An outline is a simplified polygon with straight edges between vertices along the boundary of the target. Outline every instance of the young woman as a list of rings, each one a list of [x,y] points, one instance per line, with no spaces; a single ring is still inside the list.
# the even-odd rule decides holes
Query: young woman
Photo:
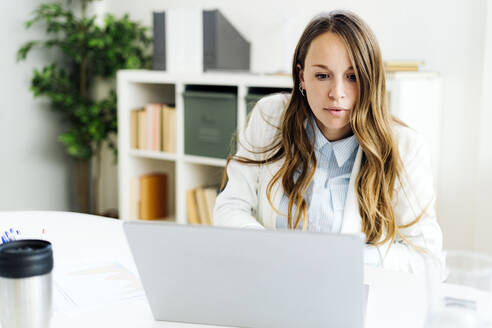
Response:
[[[266,97],[259,101],[252,112],[247,127],[239,133],[239,149],[235,156],[229,158],[226,166],[227,184],[217,198],[214,213],[214,224],[233,227],[267,229],[299,229],[324,232],[365,232],[366,238],[365,263],[398,271],[423,272],[425,255],[439,255],[442,247],[442,234],[435,215],[435,198],[429,152],[424,140],[413,130],[390,115],[385,96],[385,78],[380,50],[375,37],[369,27],[355,14],[345,11],[334,11],[316,17],[308,24],[296,47],[292,67],[294,87],[291,94],[279,94]]]

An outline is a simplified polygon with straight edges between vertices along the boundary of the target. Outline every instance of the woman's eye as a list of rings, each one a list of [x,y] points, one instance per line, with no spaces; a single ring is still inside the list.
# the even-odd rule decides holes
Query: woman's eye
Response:
[[[315,76],[317,79],[322,80],[327,78],[328,76],[328,74],[322,73],[316,73]]]
[[[356,79],[356,75],[354,74],[348,74],[347,77],[350,81],[354,81],[355,83]]]

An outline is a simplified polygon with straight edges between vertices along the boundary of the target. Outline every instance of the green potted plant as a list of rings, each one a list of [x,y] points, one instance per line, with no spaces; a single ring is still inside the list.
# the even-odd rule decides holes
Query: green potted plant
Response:
[[[34,71],[30,88],[35,97],[45,97],[49,99],[53,111],[57,112],[67,128],[59,137],[67,152],[76,162],[76,179],[79,208],[80,212],[93,213],[97,212],[97,191],[100,179],[101,151],[105,143],[114,151],[116,161],[117,151],[114,136],[117,132],[117,105],[116,93],[113,87],[103,99],[95,100],[91,91],[97,79],[114,79],[117,69],[148,68],[151,63],[151,56],[147,53],[152,40],[148,33],[148,28],[130,20],[127,14],[119,19],[107,13],[102,24],[96,24],[96,16],[87,17],[87,5],[94,0],[79,0],[80,16],[73,7],[71,2],[42,4],[34,11],[33,17],[25,23],[27,29],[36,24],[44,25],[47,39],[27,42],[18,50],[17,59],[23,61],[34,47],[59,49],[60,59]],[[90,162],[96,163],[96,168],[90,168]],[[95,155],[96,161],[90,161]]]

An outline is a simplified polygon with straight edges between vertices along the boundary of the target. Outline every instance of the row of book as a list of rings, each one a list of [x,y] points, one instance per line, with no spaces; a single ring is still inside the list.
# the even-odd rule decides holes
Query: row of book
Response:
[[[168,206],[169,202],[168,191],[168,175],[165,173],[151,173],[133,177],[130,182],[130,216],[132,219],[149,220],[162,220],[169,219],[169,213]],[[188,190],[186,194],[186,203],[189,224],[213,224],[213,211],[215,204],[218,186],[204,186]]]
[[[404,60],[406,61],[400,60],[402,61],[391,60],[393,61],[384,61],[384,70],[387,72],[409,71],[418,71],[420,66],[424,64],[424,62],[422,61]]]
[[[419,67],[424,65],[424,61],[412,60],[384,60],[383,63],[384,69],[386,72],[409,71],[417,71],[421,68]],[[286,76],[291,77],[291,72],[276,72],[271,74],[274,75]]]
[[[176,153],[176,112],[175,108],[164,104],[154,104],[146,104],[143,108],[132,110],[130,116],[130,147],[138,149]]]
[[[168,176],[164,173],[152,173],[134,177],[130,180],[130,215],[132,219],[151,220],[164,219],[168,219]]]
[[[213,224],[213,209],[214,209],[217,192],[217,186],[207,186],[203,187],[199,187],[192,189],[188,190],[186,194],[186,205],[187,209],[188,223],[193,224]]]

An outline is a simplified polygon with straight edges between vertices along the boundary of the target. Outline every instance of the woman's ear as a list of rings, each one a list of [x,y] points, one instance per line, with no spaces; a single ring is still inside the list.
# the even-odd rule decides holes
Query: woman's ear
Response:
[[[297,72],[300,83],[301,83],[301,87],[304,89],[305,89],[304,82],[304,78],[303,73],[304,73],[302,68],[299,63],[298,65],[297,63]]]

